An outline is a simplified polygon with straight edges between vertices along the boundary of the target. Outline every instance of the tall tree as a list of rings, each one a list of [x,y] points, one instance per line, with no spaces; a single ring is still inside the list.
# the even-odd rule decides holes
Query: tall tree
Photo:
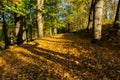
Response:
[[[7,12],[5,11],[9,9],[11,10],[10,12],[14,11],[12,12],[17,12],[17,8],[16,10],[13,6],[15,3],[17,6],[19,2],[20,1],[14,0],[4,0],[2,1],[0,0],[0,11],[2,14],[2,18],[3,24],[2,28],[4,35],[5,48],[8,48],[10,43],[10,40],[8,34],[8,29],[7,26],[8,28],[7,23],[8,21],[9,23],[8,19],[9,21],[8,16],[7,18],[5,13]],[[10,16],[9,12],[8,14]],[[13,3],[14,3],[14,4],[13,4]]]
[[[22,15],[18,14],[17,14],[16,18],[17,16],[16,22],[17,20],[16,25],[16,33],[17,41],[17,45],[18,45],[22,44],[24,40],[23,39],[23,31],[24,33],[23,29],[24,25],[24,21],[22,20],[24,20]]]
[[[95,0],[95,3],[93,15],[93,36],[92,43],[95,43],[99,44],[101,39],[102,25],[102,16],[103,10],[104,0]]]
[[[6,50],[9,46],[9,41],[8,36],[8,32],[5,19],[5,14],[6,13],[2,12],[2,19],[3,23],[2,28],[4,35],[5,48]]]
[[[14,13],[15,27],[15,33],[17,45],[19,45],[23,43],[23,27],[24,25],[23,20],[23,16],[18,13]]]
[[[119,29],[120,29],[120,0],[118,2],[118,4],[116,14],[114,24],[114,28]]]
[[[93,26],[93,12],[94,8],[95,0],[92,0],[91,7],[90,8],[88,21],[87,29],[88,33],[89,31]]]
[[[43,36],[43,17],[41,11],[42,13],[43,3],[44,5],[44,0],[37,0],[37,7],[38,11],[37,16],[38,28],[38,38],[42,38]]]

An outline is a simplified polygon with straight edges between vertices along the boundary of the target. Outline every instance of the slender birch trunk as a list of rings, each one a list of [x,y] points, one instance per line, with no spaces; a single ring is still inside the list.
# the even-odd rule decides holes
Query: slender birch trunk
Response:
[[[102,20],[103,10],[104,0],[96,0],[95,3],[94,11],[93,16],[93,21],[94,19],[93,24],[93,38],[92,43],[98,43],[98,45],[101,39],[102,29]]]
[[[37,14],[37,18],[38,28],[38,38],[42,38],[43,36],[43,20],[42,13],[38,12]],[[37,0],[38,10],[41,11],[43,7],[44,1],[45,0]]]

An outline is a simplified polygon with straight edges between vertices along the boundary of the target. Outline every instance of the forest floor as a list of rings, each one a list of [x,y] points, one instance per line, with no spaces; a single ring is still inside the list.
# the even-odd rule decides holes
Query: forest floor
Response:
[[[103,43],[101,47],[90,43],[90,39],[81,37],[73,33],[67,33],[63,34],[59,34],[54,36],[44,38],[30,42],[24,44],[19,46],[14,46],[9,49],[0,52],[0,80],[120,80],[120,50],[118,47],[114,47],[108,43]]]

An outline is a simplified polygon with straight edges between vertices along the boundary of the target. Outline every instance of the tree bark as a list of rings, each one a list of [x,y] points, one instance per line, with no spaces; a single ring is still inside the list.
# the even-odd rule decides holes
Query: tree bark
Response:
[[[57,34],[57,29],[58,28],[54,27],[54,34]]]
[[[70,33],[70,23],[68,21],[67,26],[67,32]]]
[[[116,14],[114,24],[114,28],[116,29],[120,29],[120,0],[118,2],[118,4]]]
[[[23,29],[24,25],[23,16],[19,15],[21,14],[16,14],[16,12],[14,17],[15,19],[15,29],[16,37],[16,41],[17,45],[19,45],[23,43],[24,42],[23,38],[23,34],[24,30]]]
[[[54,35],[53,34],[53,29],[50,25],[50,36]]]
[[[43,22],[42,13],[38,12],[37,14],[37,18],[38,28],[38,38],[42,38],[43,36]],[[37,0],[38,10],[41,11],[43,7],[44,0]]]
[[[94,8],[95,0],[92,0],[91,7],[90,8],[88,21],[87,29],[88,33],[93,26],[93,14]]]
[[[2,12],[2,19],[3,23],[2,28],[4,35],[5,48],[6,50],[8,48],[10,43],[9,40],[8,36],[8,32],[5,19],[5,14],[6,13]]]
[[[96,0],[95,3],[95,5],[93,15],[93,21],[94,19],[93,24],[93,36],[92,43],[98,43],[98,45],[101,39],[102,27],[102,18],[103,10],[104,0]]]
[[[30,41],[32,41],[33,40],[33,36],[32,25],[28,26],[30,27]]]
[[[23,16],[20,16],[20,23],[19,21],[18,26],[15,27],[18,27],[17,31],[18,29],[17,38],[17,45],[23,44],[24,40],[23,39],[23,31],[24,33],[23,26],[24,28]]]
[[[27,40],[26,31],[27,33],[26,28],[26,22],[25,17],[22,16],[23,19],[21,20],[23,20],[22,25],[23,23],[22,27],[23,25],[23,36],[22,34],[23,41],[27,41],[26,38]]]

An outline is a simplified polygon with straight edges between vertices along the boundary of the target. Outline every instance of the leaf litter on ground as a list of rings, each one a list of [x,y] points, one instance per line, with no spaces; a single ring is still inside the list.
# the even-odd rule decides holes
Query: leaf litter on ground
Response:
[[[79,36],[75,34],[71,33],[66,33],[64,34],[60,34],[53,36],[44,38],[30,42],[24,44],[19,46],[14,46],[9,49],[5,50],[0,53],[0,80],[119,80],[120,78],[120,50],[118,49],[108,48],[107,45],[109,43],[103,44],[103,47],[100,47],[96,45],[91,44],[89,39],[83,39]]]

